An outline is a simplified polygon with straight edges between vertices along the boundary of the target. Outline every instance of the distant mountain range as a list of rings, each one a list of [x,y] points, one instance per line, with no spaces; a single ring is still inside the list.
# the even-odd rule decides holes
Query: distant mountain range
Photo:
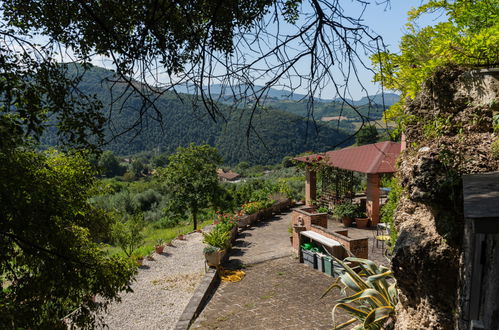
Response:
[[[212,96],[227,101],[232,100],[235,93],[239,98],[244,97],[252,97],[260,94],[263,90],[265,86],[253,85],[255,86],[243,85],[237,85],[230,88],[220,84],[213,84],[204,88],[205,92],[209,91]],[[392,93],[385,93],[371,96],[363,96],[360,100],[344,99],[349,103],[355,106],[361,106],[371,104],[390,106],[399,101],[399,95]],[[269,101],[285,100],[292,101],[300,101],[307,100],[307,96],[305,94],[295,93],[285,89],[280,90],[273,88],[269,88],[265,93],[265,98],[264,102]],[[194,94],[195,90],[196,90],[194,85],[180,85],[176,87],[178,93]],[[334,102],[337,103],[341,103],[344,101],[340,98],[332,99],[316,98],[315,102],[328,103]]]
[[[297,154],[307,151],[321,151],[330,150],[336,146],[344,146],[354,143],[350,133],[327,123],[315,122],[300,115],[274,107],[264,110],[258,108],[252,117],[252,124],[249,140],[246,135],[251,115],[250,109],[231,109],[226,105],[218,104],[226,120],[212,121],[202,103],[191,95],[166,92],[156,100],[155,104],[163,119],[162,123],[158,122],[155,114],[151,108],[142,118],[139,126],[129,129],[140,118],[139,111],[142,105],[142,100],[137,94],[126,90],[126,83],[115,83],[111,94],[109,80],[116,80],[113,72],[99,67],[93,67],[85,73],[79,86],[82,91],[94,95],[102,101],[107,116],[110,112],[110,104],[114,101],[113,110],[110,115],[111,121],[106,130],[106,136],[109,141],[103,149],[109,149],[120,155],[130,155],[143,152],[150,153],[172,153],[180,146],[185,146],[192,142],[199,144],[207,143],[218,148],[226,163],[231,165],[246,161],[251,164],[268,164],[280,162],[284,156]],[[47,132],[41,141],[48,145],[53,145],[57,142],[54,130]],[[80,69],[76,67],[70,70]],[[123,133],[117,137],[117,133]]]

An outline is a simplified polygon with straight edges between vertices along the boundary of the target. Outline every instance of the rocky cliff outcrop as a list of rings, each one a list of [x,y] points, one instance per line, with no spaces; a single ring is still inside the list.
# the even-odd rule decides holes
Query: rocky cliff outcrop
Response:
[[[493,116],[499,109],[499,72],[470,71],[462,68],[447,68],[439,71],[426,82],[418,96],[406,106],[406,110],[409,120],[406,129],[407,148],[401,157],[398,176],[404,191],[396,211],[395,220],[399,235],[394,251],[392,266],[400,291],[400,302],[398,306],[397,329],[455,329],[459,310],[459,279],[462,250],[463,220],[462,183],[462,174],[499,171],[499,161],[491,150],[491,143],[498,139],[493,130]]]

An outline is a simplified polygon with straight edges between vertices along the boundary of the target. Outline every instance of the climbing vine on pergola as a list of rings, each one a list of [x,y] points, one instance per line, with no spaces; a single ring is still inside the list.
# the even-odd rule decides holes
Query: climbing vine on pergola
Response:
[[[318,170],[318,175],[321,191],[321,200],[328,202],[338,203],[348,199],[354,199],[356,187],[360,184],[360,178],[352,171],[337,168],[325,165],[321,165]]]

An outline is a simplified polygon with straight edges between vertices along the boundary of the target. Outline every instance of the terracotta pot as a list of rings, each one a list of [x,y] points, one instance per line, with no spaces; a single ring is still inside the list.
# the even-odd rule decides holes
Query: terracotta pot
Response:
[[[355,218],[356,223],[357,227],[357,228],[362,229],[366,229],[368,225],[369,219],[370,218]]]
[[[164,245],[156,245],[155,248],[155,252],[158,254],[162,254],[164,250]]]
[[[352,218],[345,216],[342,218],[342,222],[345,227],[350,227],[353,221]]]
[[[183,236],[182,234],[178,236],[177,239],[180,240],[185,240],[184,234]]]

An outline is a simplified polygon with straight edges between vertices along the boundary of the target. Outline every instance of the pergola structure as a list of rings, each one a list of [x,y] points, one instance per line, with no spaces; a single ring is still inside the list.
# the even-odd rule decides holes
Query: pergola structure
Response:
[[[380,174],[396,172],[396,160],[401,151],[401,143],[386,141],[377,143],[355,147],[350,147],[333,151],[305,156],[295,158],[296,160],[310,164],[316,164],[320,163],[332,167],[367,174],[366,206],[367,214],[370,219],[373,226],[379,223],[380,213]],[[305,185],[306,201],[306,205],[311,206],[316,197],[316,169],[312,166],[306,166],[306,181]]]

